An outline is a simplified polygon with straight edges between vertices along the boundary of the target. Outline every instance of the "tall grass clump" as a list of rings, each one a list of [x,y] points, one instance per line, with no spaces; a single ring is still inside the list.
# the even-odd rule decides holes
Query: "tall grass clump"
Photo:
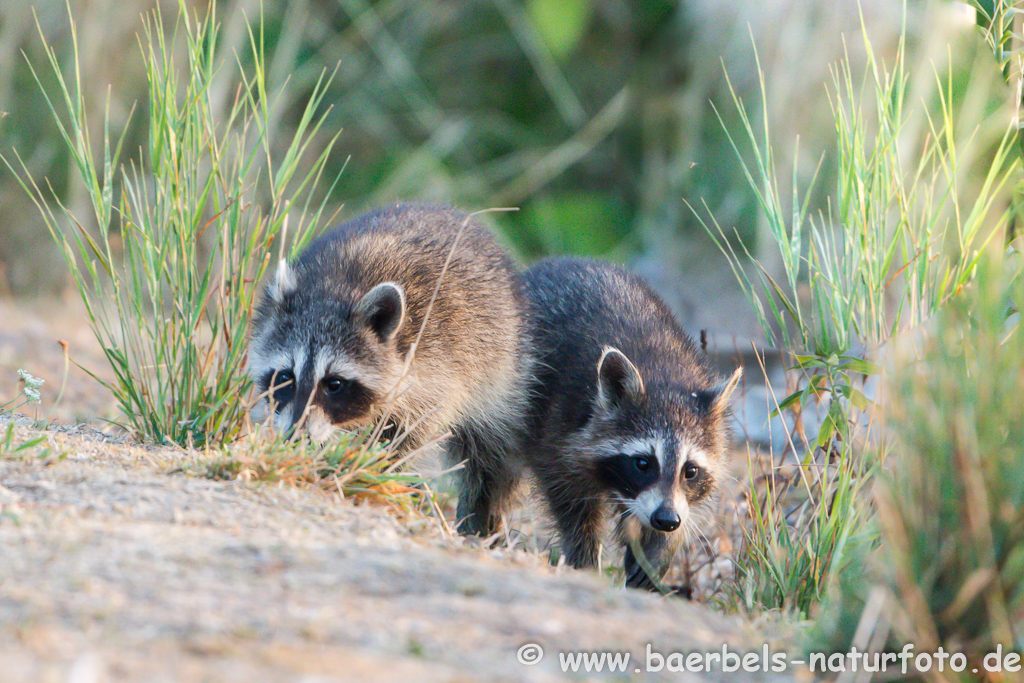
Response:
[[[995,259],[982,265],[973,286],[938,315],[934,332],[915,350],[906,349],[894,377],[887,421],[895,441],[895,465],[880,489],[879,514],[888,560],[885,564],[888,591],[896,598],[888,615],[897,638],[921,649],[963,651],[975,665],[1000,645],[1005,652],[1024,648],[1024,402],[1024,326],[1020,325],[1024,301],[1024,279],[1014,277],[1008,286],[1002,263]]]
[[[765,610],[777,610],[802,618],[808,618],[816,607],[834,588],[835,575],[839,570],[863,560],[874,539],[870,515],[863,504],[871,481],[850,445],[843,444],[831,462],[818,466],[803,464],[764,467],[760,472],[751,460],[753,475],[746,492],[747,520],[744,528],[742,552],[735,558],[737,570],[735,581],[724,586],[728,605],[755,614]]]
[[[879,477],[875,498],[882,543],[859,587],[831,605],[816,634],[836,651],[899,652],[909,644],[918,652],[962,653],[968,666],[963,680],[977,680],[984,671],[993,671],[992,653],[1019,653],[1024,644],[1024,403],[1024,327],[1020,324],[1024,290],[1019,252],[1012,270],[994,256],[980,262],[976,279],[940,312],[927,333],[898,343],[885,424],[891,436],[891,467]],[[1004,669],[992,679],[1021,680],[1019,670]],[[948,669],[944,680],[957,679]]]
[[[748,607],[791,608],[805,615],[837,580],[836,573],[878,539],[863,507],[881,459],[868,456],[867,442],[876,439],[870,453],[886,453],[886,436],[874,425],[881,406],[876,387],[886,383],[879,360],[895,334],[930,320],[974,278],[982,252],[1003,240],[1011,219],[1010,193],[1021,177],[1014,132],[988,105],[994,93],[963,94],[962,88],[992,83],[972,72],[959,72],[952,58],[947,70],[910,68],[904,38],[887,64],[865,39],[866,69],[860,82],[848,57],[835,66],[829,91],[835,123],[837,180],[827,212],[810,212],[810,189],[802,195],[794,172],[791,198],[783,195],[773,159],[773,144],[766,126],[761,134],[734,93],[746,140],[725,131],[738,158],[750,147],[754,163],[743,166],[749,184],[756,194],[769,238],[777,249],[779,268],[749,263],[749,257],[712,217],[704,226],[728,259],[743,291],[755,309],[768,344],[792,354],[791,394],[774,399],[774,415],[786,414],[792,428],[787,451],[774,455],[763,476],[758,476],[758,462],[752,456],[745,551],[738,560],[737,599]],[[762,76],[762,110],[768,107]],[[856,548],[845,545],[852,538],[860,540]]]
[[[762,278],[752,277],[720,225],[704,226],[726,254],[757,315],[767,340],[776,346],[825,358],[880,346],[897,331],[927,321],[949,297],[970,280],[983,247],[1004,233],[1011,216],[1004,203],[1020,170],[1014,135],[1004,120],[994,135],[992,111],[966,111],[965,96],[955,93],[974,74],[955,74],[953,63],[945,74],[908,71],[905,40],[901,40],[892,64],[882,62],[867,43],[867,76],[858,84],[848,58],[834,67],[831,91],[838,157],[838,177],[831,210],[814,216],[807,210],[809,190],[802,201],[794,185],[792,201],[784,201],[773,163],[772,141],[766,128],[759,136],[739,97],[735,99],[756,164],[744,167],[748,182],[756,192],[770,238],[779,250],[782,276],[761,269]],[[739,156],[745,144],[726,131],[734,152]]]
[[[323,120],[322,99],[329,78],[321,75],[302,113],[293,138],[282,148],[269,138],[277,112],[275,94],[267,92],[262,27],[250,28],[247,54],[224,55],[218,48],[218,24],[213,3],[205,16],[194,15],[182,1],[171,32],[158,10],[147,16],[139,43],[148,81],[148,99],[139,109],[147,118],[148,139],[138,158],[130,160],[121,137],[113,135],[107,114],[101,141],[92,140],[78,68],[78,43],[72,32],[73,74],[64,77],[55,51],[47,44],[48,66],[59,82],[58,92],[46,92],[41,75],[32,69],[86,191],[100,234],[91,234],[47,182],[31,177],[20,157],[4,160],[33,198],[63,254],[116,379],[108,384],[129,427],[149,442],[203,445],[220,443],[236,435],[244,423],[249,387],[243,371],[247,329],[257,286],[271,261],[271,251],[288,236],[293,250],[301,246],[321,219],[325,206],[312,200],[334,140],[317,154],[310,145]],[[281,245],[274,259],[286,253]]]

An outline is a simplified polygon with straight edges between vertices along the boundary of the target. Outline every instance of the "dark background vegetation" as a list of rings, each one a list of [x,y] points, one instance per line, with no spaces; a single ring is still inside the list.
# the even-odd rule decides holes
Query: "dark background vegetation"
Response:
[[[814,205],[822,209],[831,193],[834,129],[826,88],[830,66],[848,50],[855,58],[863,51],[862,22],[880,55],[893,51],[904,16],[900,4],[875,0],[809,3],[708,0],[631,2],[624,0],[385,0],[240,0],[219,3],[223,56],[246,55],[245,19],[263,15],[270,90],[281,98],[273,139],[284,141],[321,73],[337,69],[326,100],[331,109],[322,139],[341,133],[328,171],[342,174],[331,198],[342,218],[391,200],[416,199],[449,202],[470,209],[513,205],[521,210],[495,218],[509,243],[526,259],[556,253],[586,253],[622,260],[653,253],[650,269],[656,280],[711,279],[726,269],[687,204],[706,209],[771,268],[773,247],[761,238],[757,205],[715,110],[735,130],[737,121],[726,73],[755,120],[767,119],[775,142],[779,177],[805,183],[824,158]],[[63,0],[43,0],[35,5],[7,2],[0,6],[0,137],[4,152],[17,149],[37,178],[44,177],[73,209],[84,201],[30,68],[44,63],[39,32],[70,62],[70,21]],[[144,99],[145,80],[137,41],[141,14],[154,6],[153,0],[70,2],[83,58],[80,67],[97,146],[107,107],[114,126],[130,126],[126,155],[143,146],[145,113],[131,108]],[[0,286],[18,295],[61,290],[68,280],[35,208],[6,172],[0,184]],[[979,43],[960,4],[909,2],[906,13],[911,41],[921,56],[953,35],[967,50],[956,58],[968,64]],[[764,72],[768,111],[762,111],[755,50]],[[677,308],[699,305],[700,286],[676,300]],[[223,78],[221,99],[226,109],[238,85]],[[163,1],[169,31],[177,4]],[[40,69],[47,86],[54,79]]]

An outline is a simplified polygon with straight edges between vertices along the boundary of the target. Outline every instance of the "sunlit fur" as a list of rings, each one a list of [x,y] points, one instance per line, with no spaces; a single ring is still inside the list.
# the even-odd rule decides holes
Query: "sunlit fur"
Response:
[[[710,510],[713,495],[724,472],[723,455],[726,443],[724,418],[730,394],[740,374],[723,383],[710,372],[692,341],[682,332],[665,304],[639,279],[620,268],[583,259],[565,258],[542,261],[523,273],[530,317],[530,344],[538,359],[531,391],[525,459],[547,501],[561,539],[562,551],[568,563],[577,567],[596,566],[605,520],[612,517],[623,551],[627,585],[650,588],[663,575],[681,541]],[[647,577],[629,547],[631,541],[641,548],[658,576]],[[667,532],[666,518],[679,527]]]
[[[523,300],[513,262],[489,231],[450,208],[399,204],[362,215],[319,237],[291,264],[282,262],[268,285],[253,319],[248,360],[251,377],[274,409],[274,424],[284,432],[304,428],[311,438],[326,439],[336,428],[355,429],[386,419],[400,451],[409,453],[449,430],[454,434],[444,442],[451,463],[467,462],[461,473],[461,511],[470,531],[486,531],[498,516],[520,473],[508,453],[517,441],[525,407],[525,385],[530,354],[524,351]],[[441,284],[427,318],[427,309],[440,278]],[[470,516],[481,509],[490,516],[483,518]]]

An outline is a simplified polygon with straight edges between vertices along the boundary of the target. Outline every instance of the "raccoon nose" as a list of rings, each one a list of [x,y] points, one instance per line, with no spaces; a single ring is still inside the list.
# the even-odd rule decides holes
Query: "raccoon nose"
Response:
[[[651,525],[655,530],[663,532],[671,532],[679,528],[681,521],[679,514],[667,503],[663,503],[660,507],[655,510],[651,515],[650,520]]]

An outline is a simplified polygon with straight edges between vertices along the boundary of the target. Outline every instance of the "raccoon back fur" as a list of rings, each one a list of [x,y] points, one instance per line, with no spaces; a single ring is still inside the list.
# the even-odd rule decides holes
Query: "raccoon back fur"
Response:
[[[339,226],[311,243],[292,265],[282,261],[258,307],[252,324],[248,363],[252,379],[274,408],[277,428],[287,431],[303,427],[312,438],[323,440],[336,428],[355,429],[376,422],[389,410],[402,451],[409,452],[451,427],[454,436],[445,443],[451,462],[467,461],[461,484],[460,514],[470,520],[462,530],[484,532],[496,519],[473,516],[474,511],[497,515],[516,478],[506,453],[516,439],[524,410],[527,354],[523,350],[523,299],[513,262],[491,233],[453,209],[399,204],[362,215]],[[427,318],[427,309],[440,277],[441,283]],[[406,360],[423,329],[407,372]]]
[[[551,509],[567,562],[576,567],[596,566],[603,520],[608,512],[615,514],[617,535],[625,547],[625,570],[628,586],[652,588],[666,571],[673,554],[697,515],[710,512],[710,499],[724,471],[723,454],[726,444],[725,416],[728,399],[740,376],[739,369],[728,382],[720,382],[705,365],[691,339],[681,330],[667,306],[642,280],[620,268],[584,259],[562,258],[541,261],[523,274],[536,364],[524,457]],[[657,575],[649,578],[630,546],[638,545]]]

